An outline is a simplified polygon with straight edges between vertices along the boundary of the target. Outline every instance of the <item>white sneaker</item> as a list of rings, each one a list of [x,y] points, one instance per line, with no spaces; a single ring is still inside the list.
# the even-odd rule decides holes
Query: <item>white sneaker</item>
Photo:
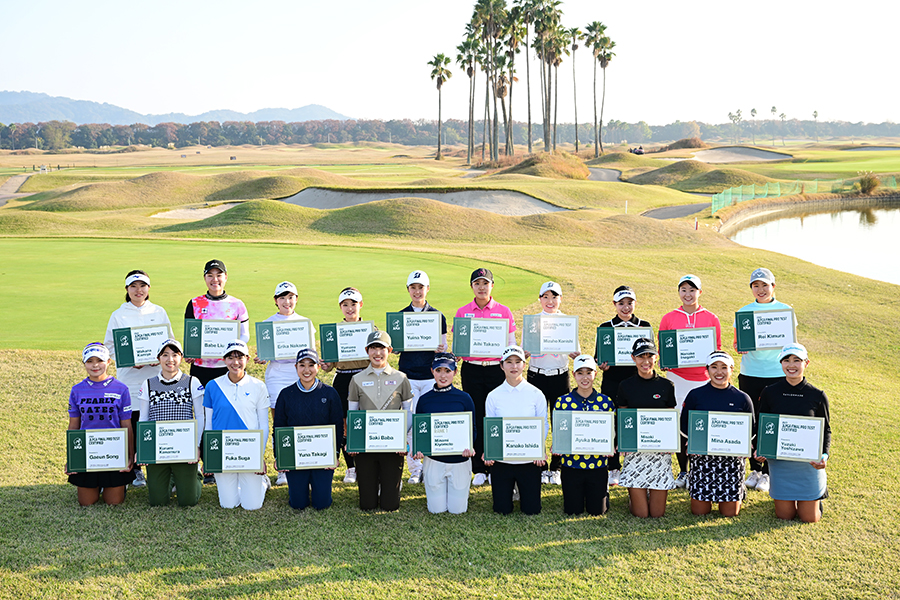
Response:
[[[264,484],[266,489],[267,490],[272,488],[272,482],[269,476],[267,475],[263,475]]]
[[[512,500],[513,502],[520,501],[520,493],[517,484],[514,487],[512,495]]]
[[[474,476],[472,484],[476,486],[484,485],[487,481],[487,475],[483,473],[478,473]]]
[[[687,472],[682,471],[675,480],[675,484],[676,488],[685,488],[687,483]]]
[[[347,471],[343,480],[344,483],[356,483],[357,479],[355,466],[347,469]]]
[[[410,484],[417,484],[421,483],[421,473],[417,472],[416,473],[412,473],[408,480],[409,485]]]
[[[561,485],[561,474],[559,470],[549,472],[550,477],[549,478],[549,483],[556,485]]]
[[[770,478],[768,474],[761,474],[758,479],[755,490],[763,492],[768,492],[770,488]]]
[[[142,470],[139,469],[135,471],[136,477],[132,483],[132,487],[137,488],[146,486],[146,481]]]
[[[277,486],[283,485],[287,485],[287,481],[286,474],[285,472],[280,472],[277,477],[275,484]]]
[[[746,480],[745,484],[748,489],[756,489],[760,478],[761,473],[758,471],[752,471]]]
[[[541,477],[541,483],[544,484],[550,484],[551,480],[551,478],[550,471],[546,470],[542,472]]]
[[[621,472],[617,469],[609,472],[608,483],[610,487],[619,485],[620,478]]]

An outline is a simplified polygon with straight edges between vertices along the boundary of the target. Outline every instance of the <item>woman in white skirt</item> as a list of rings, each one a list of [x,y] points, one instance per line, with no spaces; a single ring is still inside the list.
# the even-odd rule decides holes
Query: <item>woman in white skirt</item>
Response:
[[[620,485],[629,489],[629,509],[633,515],[642,518],[664,516],[668,492],[675,487],[671,458],[671,453],[630,453],[625,455],[620,478]],[[649,409],[674,409],[676,405],[674,385],[666,379],[658,375],[655,370],[658,354],[655,344],[649,338],[640,338],[633,343],[632,355],[639,374],[625,380],[620,384],[616,399],[616,408]]]

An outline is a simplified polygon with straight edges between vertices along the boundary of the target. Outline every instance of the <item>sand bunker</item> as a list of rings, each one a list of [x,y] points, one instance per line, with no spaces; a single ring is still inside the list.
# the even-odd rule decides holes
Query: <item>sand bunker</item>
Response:
[[[709,163],[724,163],[757,162],[784,160],[792,158],[789,154],[753,148],[733,147],[725,147],[699,151],[694,154],[694,159],[698,161]]]
[[[198,208],[188,208],[178,209],[152,215],[152,218],[157,218],[192,221],[201,220],[221,213],[239,204],[240,203],[228,203],[210,207]]]
[[[521,193],[502,190],[471,190],[441,193],[412,191],[404,192],[351,192],[312,188],[308,188],[300,192],[282,200],[289,203],[310,208],[323,209],[337,209],[380,200],[402,198],[421,198],[434,200],[462,207],[479,209],[507,216],[524,216],[566,210]]]
[[[589,167],[590,173],[589,180],[595,181],[618,182],[621,175],[621,170],[602,168]]]
[[[861,146],[863,147],[848,148],[847,151],[895,151],[900,150],[900,146]]]

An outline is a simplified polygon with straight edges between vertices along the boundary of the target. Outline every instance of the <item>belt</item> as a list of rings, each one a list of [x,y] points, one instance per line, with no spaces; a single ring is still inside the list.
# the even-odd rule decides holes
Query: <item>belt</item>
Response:
[[[486,361],[465,360],[464,362],[470,364],[477,366],[483,366],[481,367],[488,366],[498,365],[500,364],[498,360]]]
[[[568,368],[552,369],[542,369],[535,367],[529,367],[528,371],[542,375],[548,376],[552,376],[561,374],[568,373]]]
[[[346,370],[338,369],[337,368],[336,373],[341,374],[355,374],[363,371],[365,369],[362,368],[358,369],[350,369]]]

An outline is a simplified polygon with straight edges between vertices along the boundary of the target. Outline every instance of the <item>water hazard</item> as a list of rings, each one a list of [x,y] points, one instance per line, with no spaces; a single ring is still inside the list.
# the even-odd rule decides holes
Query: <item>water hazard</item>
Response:
[[[837,210],[824,208],[818,211],[807,210],[760,217],[747,221],[747,226],[730,236],[732,240],[742,245],[776,252],[797,257],[819,265],[867,277],[900,285],[900,261],[895,257],[900,256],[900,204],[894,203],[865,208]]]

